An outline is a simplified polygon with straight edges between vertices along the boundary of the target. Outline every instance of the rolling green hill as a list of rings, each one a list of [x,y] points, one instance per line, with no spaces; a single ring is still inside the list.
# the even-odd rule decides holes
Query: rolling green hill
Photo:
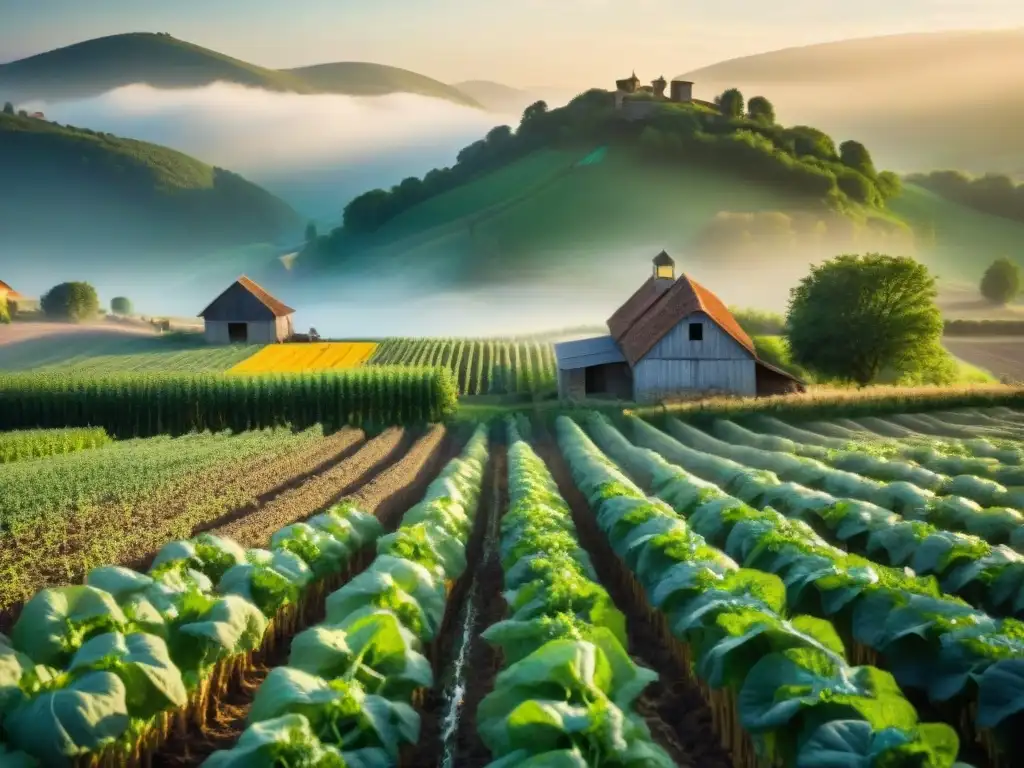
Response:
[[[374,95],[402,92],[424,95],[474,107],[478,106],[474,100],[451,86],[413,72],[371,63],[338,63],[288,70],[267,69],[163,34],[133,33],[96,38],[6,64],[0,66],[0,98],[15,101],[38,99],[54,100],[94,96],[119,87],[141,83],[162,88],[187,88],[204,86],[218,81],[281,92]]]
[[[943,280],[974,284],[991,261],[1024,239],[1024,224],[990,216],[948,201],[912,184],[880,194],[883,174],[868,170],[874,180],[869,185],[843,163],[827,159],[831,140],[811,129],[754,126],[746,119],[729,121],[698,107],[668,106],[651,118],[631,123],[603,110],[601,91],[590,91],[564,109],[546,112],[539,119],[547,132],[521,125],[514,133],[500,128],[464,150],[455,166],[360,196],[345,210],[346,225],[317,240],[299,256],[299,273],[310,275],[368,265],[376,270],[390,259],[403,270],[423,269],[435,278],[468,284],[505,284],[536,279],[547,284],[606,286],[634,280],[645,261],[664,247],[700,279],[731,285],[725,299],[738,304],[780,309],[790,286],[806,274],[807,264],[845,252],[879,251],[915,255],[934,268]],[[785,150],[791,137],[812,138],[826,159],[802,152],[797,160]]]
[[[0,164],[6,177],[0,188],[0,241],[64,247],[99,243],[224,246],[269,241],[298,234],[303,223],[296,212],[281,200],[239,176],[164,147],[29,118],[0,114]]]
[[[781,119],[790,122],[816,125],[838,138],[854,137],[868,145],[883,164],[901,172],[951,167],[976,173],[992,171],[1024,175],[1024,136],[1018,127],[1024,119],[1024,29],[896,35],[849,40],[784,49],[728,60],[684,74],[702,98],[735,85],[748,97],[763,92],[771,97]]]

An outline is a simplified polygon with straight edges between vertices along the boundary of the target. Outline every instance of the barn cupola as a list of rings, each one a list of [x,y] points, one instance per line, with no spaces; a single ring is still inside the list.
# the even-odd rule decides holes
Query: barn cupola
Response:
[[[665,251],[661,251],[653,260],[653,278],[658,282],[665,281],[672,282],[675,280],[674,261]]]

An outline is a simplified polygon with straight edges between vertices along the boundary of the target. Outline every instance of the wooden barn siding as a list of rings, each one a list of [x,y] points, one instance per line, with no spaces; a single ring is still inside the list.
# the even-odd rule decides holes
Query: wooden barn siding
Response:
[[[634,396],[638,402],[651,402],[685,392],[716,390],[751,396],[756,394],[756,367],[753,356],[705,314],[698,311],[681,321],[653,347],[650,352],[633,368]],[[689,341],[689,324],[699,321],[703,327],[703,340]]]
[[[271,321],[247,322],[247,343],[254,344],[267,344],[283,341],[287,338],[279,335],[279,322]],[[205,322],[204,337],[208,343],[217,344],[229,344],[228,321],[207,321]]]
[[[576,400],[585,398],[585,368],[565,370],[558,369],[558,394],[560,399],[571,399]]]
[[[656,343],[643,359],[662,359],[753,360],[751,353],[725,332],[703,312],[695,312],[677,324],[672,330]],[[689,341],[689,324],[699,322],[703,325],[703,341]]]
[[[236,322],[273,321],[275,317],[272,311],[242,286],[236,282],[211,304],[204,314],[204,319],[217,321]]]

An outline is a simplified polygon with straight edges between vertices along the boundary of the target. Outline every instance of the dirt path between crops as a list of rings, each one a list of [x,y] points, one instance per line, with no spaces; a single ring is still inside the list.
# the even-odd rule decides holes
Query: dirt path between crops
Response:
[[[440,766],[443,733],[446,725],[446,716],[458,716],[459,708],[451,713],[448,700],[450,696],[458,697],[466,669],[459,668],[458,659],[461,650],[467,610],[472,610],[475,575],[479,569],[488,527],[490,505],[485,502],[493,466],[489,460],[482,479],[482,490],[477,513],[466,547],[467,566],[461,577],[456,581],[447,598],[445,614],[436,637],[425,651],[432,666],[434,685],[418,709],[421,720],[420,735],[417,744],[404,750],[399,763],[402,768],[433,768]]]
[[[305,519],[325,509],[371,480],[375,474],[402,455],[412,442],[413,436],[403,428],[391,427],[365,443],[351,456],[313,475],[294,487],[286,490],[253,509],[247,510],[223,524],[205,528],[211,533],[230,538],[247,548],[267,546],[271,535],[282,527]]]
[[[230,520],[253,509],[353,455],[366,438],[362,430],[347,428],[321,439],[317,439],[290,455],[259,456],[240,464],[226,463],[160,490],[149,497],[132,504],[102,504],[78,510],[58,537],[51,535],[43,539],[49,528],[42,526],[39,540],[20,539],[18,545],[0,551],[0,573],[16,574],[29,595],[47,586],[80,583],[87,571],[98,563],[122,565],[144,572],[158,549],[169,541],[186,538],[210,527],[208,521]],[[4,607],[0,614],[0,632],[7,632],[20,614],[23,603],[19,602]],[[18,562],[21,552],[32,553],[31,562]],[[132,535],[114,535],[121,527]],[[197,484],[206,490],[197,495]]]
[[[153,764],[163,766],[198,766],[215,751],[230,749],[245,729],[247,717],[257,690],[272,669],[286,664],[289,656],[291,636],[262,653],[239,680],[235,680],[229,694],[218,702],[205,728],[192,727],[186,735],[173,737],[156,756]],[[389,532],[397,526],[403,514],[422,497],[430,483],[447,461],[459,453],[461,447],[457,441],[449,438],[444,427],[432,426],[397,460],[365,482],[358,491],[349,497],[363,502],[367,510],[375,512]],[[323,619],[325,593],[313,604],[309,605],[297,632]],[[364,552],[359,566],[352,571],[353,578],[373,561],[373,548],[368,552]]]
[[[665,646],[658,631],[634,600],[617,569],[622,569],[618,559],[597,527],[586,500],[576,487],[556,443],[551,438],[538,441],[535,450],[544,460],[555,479],[562,495],[571,508],[580,542],[590,555],[603,586],[607,589],[615,604],[626,615],[630,654],[637,663],[658,672],[660,678],[648,687],[637,702],[636,709],[648,724],[655,742],[665,749],[680,768],[732,768],[733,762],[729,754],[720,744],[713,730],[711,713],[698,688],[689,682],[687,673]]]
[[[481,700],[493,690],[494,680],[503,665],[502,652],[479,637],[482,632],[506,617],[506,604],[502,596],[504,579],[499,556],[500,522],[508,507],[507,470],[507,450],[504,444],[492,444],[490,474],[485,486],[482,512],[486,517],[489,527],[479,565],[474,569],[476,581],[470,605],[473,611],[469,629],[468,644],[462,660],[465,670],[463,691],[459,692],[458,719],[444,727],[438,737],[441,750],[440,768],[480,768],[492,762],[491,754],[478,735],[475,713]]]

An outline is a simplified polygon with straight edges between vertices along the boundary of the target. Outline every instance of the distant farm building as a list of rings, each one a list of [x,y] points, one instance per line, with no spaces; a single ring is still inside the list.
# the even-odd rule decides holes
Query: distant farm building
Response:
[[[693,81],[673,80],[670,84],[661,76],[648,86],[643,85],[634,72],[631,77],[616,81],[615,106],[628,120],[639,120],[650,116],[656,111],[659,105],[666,103],[696,103],[715,108],[713,103],[693,99]],[[666,98],[665,89],[670,86],[669,94]]]
[[[0,302],[5,302],[12,314],[38,309],[38,300],[27,297],[16,291],[8,284],[0,279]]]
[[[608,320],[610,335],[555,344],[560,398],[609,397],[642,403],[714,395],[752,396],[804,391],[805,384],[784,371],[758,359],[753,342],[718,297],[685,274],[676,279],[674,261],[663,251],[653,261],[653,274]]]
[[[42,112],[34,112],[29,114],[29,117],[41,120],[45,120],[45,114]]]
[[[222,293],[198,315],[204,320],[204,333],[206,341],[213,344],[244,343],[276,343],[285,341],[293,335],[293,309],[284,304],[247,277],[242,276]]]

